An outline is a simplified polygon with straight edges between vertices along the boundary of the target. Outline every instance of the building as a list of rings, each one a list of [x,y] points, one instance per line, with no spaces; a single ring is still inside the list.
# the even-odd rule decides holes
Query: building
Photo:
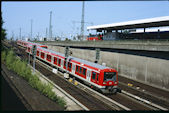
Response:
[[[147,30],[147,32],[146,33],[146,29],[157,27],[169,27],[169,16],[163,16],[165,17],[160,17],[145,19],[129,21],[116,23],[100,25],[92,26],[87,27],[87,30],[96,30],[97,33],[99,33],[103,34],[103,40],[112,40],[121,39],[136,38],[145,39],[147,37],[152,38],[150,37],[157,38],[167,38],[169,35],[169,29],[157,30]],[[143,32],[138,32],[138,29],[142,29]]]

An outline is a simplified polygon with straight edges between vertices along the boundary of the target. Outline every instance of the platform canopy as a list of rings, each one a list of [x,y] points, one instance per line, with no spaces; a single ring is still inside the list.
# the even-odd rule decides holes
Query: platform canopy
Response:
[[[141,28],[156,27],[169,26],[169,16],[162,16],[164,17],[160,17],[145,19],[137,20],[122,22],[117,23],[107,24],[92,26],[87,27],[87,30],[117,30],[128,29]]]

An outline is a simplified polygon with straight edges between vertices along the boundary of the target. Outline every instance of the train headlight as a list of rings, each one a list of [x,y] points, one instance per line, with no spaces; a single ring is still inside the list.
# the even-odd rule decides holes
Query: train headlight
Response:
[[[113,82],[109,82],[109,85],[113,84],[111,83]]]
[[[117,84],[117,82],[114,82],[114,84]]]

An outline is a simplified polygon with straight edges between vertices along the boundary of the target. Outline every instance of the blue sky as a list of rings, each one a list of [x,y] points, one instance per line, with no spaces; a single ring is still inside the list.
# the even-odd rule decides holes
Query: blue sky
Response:
[[[30,26],[31,20],[32,18],[33,22],[33,37],[37,36],[39,31],[39,35],[44,37],[46,34],[46,28],[49,28],[49,12],[52,11],[52,26],[53,26],[52,30],[53,36],[63,36],[70,37],[70,34],[75,34],[80,33],[80,23],[77,23],[73,24],[72,21],[81,21],[82,3],[82,1],[57,1],[47,2],[49,1],[37,2],[11,2],[7,1],[9,2],[2,2],[2,17],[5,23],[4,23],[3,27],[7,29],[8,36],[6,37],[10,38],[12,36],[12,32],[13,32],[15,37],[19,37],[19,28],[23,29],[22,30],[22,36],[26,37],[30,36],[31,24]],[[106,24],[133,20],[140,19],[150,18],[164,16],[169,16],[169,1],[86,1],[85,4],[85,22],[91,22],[95,24],[93,25]],[[85,24],[85,34],[88,34],[87,30],[87,26],[91,26],[91,24]]]

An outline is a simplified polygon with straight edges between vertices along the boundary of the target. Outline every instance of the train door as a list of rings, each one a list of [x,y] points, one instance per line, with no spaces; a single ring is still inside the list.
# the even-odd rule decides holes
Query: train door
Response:
[[[75,74],[75,65],[76,64],[72,63],[72,73]]]
[[[61,68],[63,68],[64,62],[65,61],[61,59]]]
[[[72,63],[68,62],[68,71],[72,72]]]
[[[44,52],[44,59],[46,60],[47,53],[46,55]]]
[[[91,70],[89,69],[87,69],[87,76],[86,77],[87,81],[90,81],[91,77]]]
[[[93,71],[92,70],[92,75],[91,80],[92,82],[97,83],[96,81],[97,73]]]
[[[97,84],[99,84],[99,73],[97,73],[96,80]]]
[[[41,52],[39,50],[39,59],[41,56]]]
[[[57,59],[57,65],[60,66],[60,60],[58,56]]]
[[[51,55],[51,63],[54,64],[53,61],[54,63],[54,56]]]

